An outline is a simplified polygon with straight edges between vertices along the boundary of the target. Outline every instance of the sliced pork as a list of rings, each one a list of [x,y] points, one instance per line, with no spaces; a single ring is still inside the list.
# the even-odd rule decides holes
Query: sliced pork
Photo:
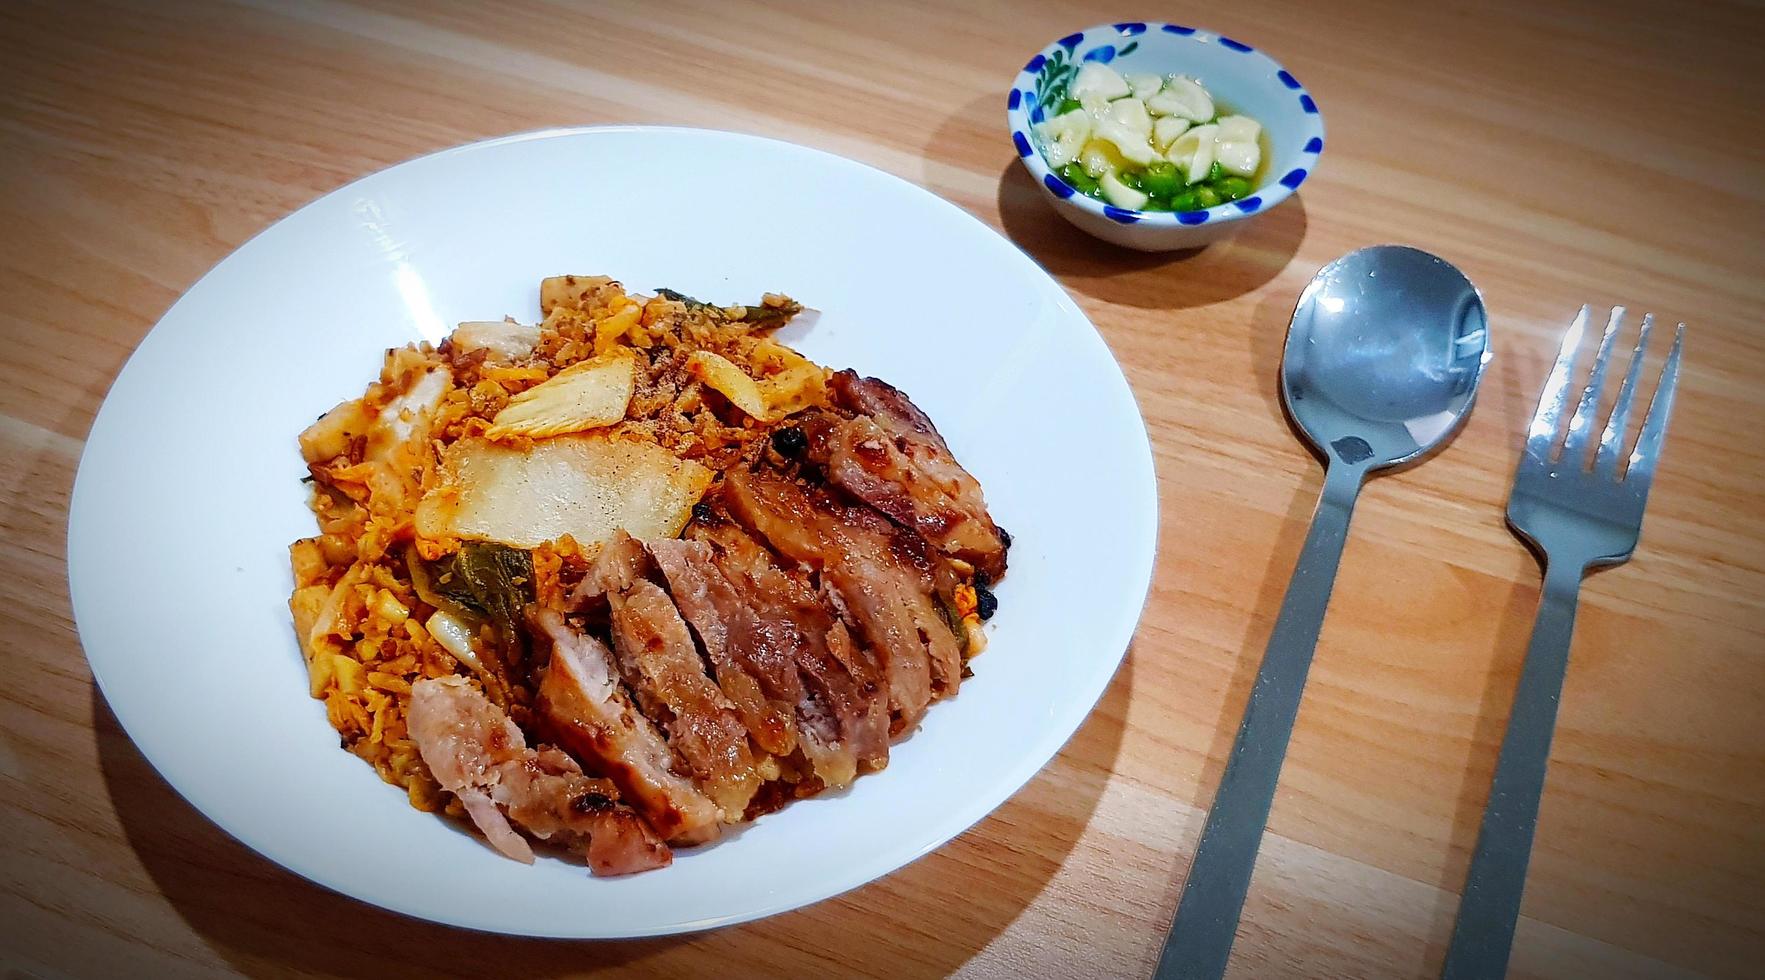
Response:
[[[540,716],[562,747],[608,777],[666,840],[681,843],[699,843],[716,838],[722,811],[688,779],[674,772],[674,754],[650,720],[637,710],[619,683],[611,652],[598,640],[571,627],[556,610],[535,610],[531,622],[552,644],[551,661],[540,684],[537,697]]]
[[[672,853],[643,820],[620,800],[620,792],[609,780],[587,778],[572,759],[554,749],[528,749],[520,729],[470,682],[459,677],[421,679],[413,685],[408,715],[409,732],[424,761],[443,788],[455,794],[478,829],[497,850],[515,860],[532,863],[532,847],[515,829],[516,825],[541,840],[553,840],[585,853],[590,868],[597,875],[627,874],[668,865]]]
[[[748,639],[788,655],[799,677],[801,694],[795,708],[802,751],[820,780],[835,788],[847,785],[859,770],[872,771],[886,767],[888,755],[888,710],[883,667],[853,643],[845,625],[800,575],[780,567],[763,547],[739,527],[726,523],[694,528],[694,537],[710,546],[711,561],[763,625]]]
[[[707,673],[687,626],[669,595],[644,576],[647,559],[642,543],[621,532],[603,548],[585,583],[606,596],[609,605],[613,646],[622,677],[631,688],[640,707],[667,732],[668,742],[691,772],[702,791],[722,809],[725,822],[739,822],[761,782],[739,713]]]
[[[849,370],[834,374],[828,386],[836,405],[852,415],[823,430],[822,438],[812,440],[829,481],[901,524],[917,531],[942,554],[962,559],[995,581],[1005,573],[1007,541],[988,513],[980,483],[957,462],[930,419],[897,389],[878,379],[861,377]]]
[[[793,715],[803,694],[795,662],[785,644],[774,642],[767,625],[714,565],[710,546],[702,542],[668,539],[645,543],[664,575],[675,603],[700,640],[725,695],[734,703],[756,745],[778,757],[789,757],[799,747]]]
[[[844,612],[883,662],[896,733],[912,729],[922,717],[934,693],[944,696],[956,693],[962,674],[961,643],[937,601],[933,566],[918,535],[892,525],[869,507],[845,505],[824,492],[811,492],[772,472],[737,469],[726,474],[721,495],[730,512],[788,559],[817,569]]]

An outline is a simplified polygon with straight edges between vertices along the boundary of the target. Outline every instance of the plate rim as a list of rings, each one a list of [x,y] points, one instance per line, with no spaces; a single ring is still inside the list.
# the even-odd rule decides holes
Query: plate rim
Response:
[[[83,657],[107,708],[133,747],[172,791],[213,826],[266,861],[347,900],[361,902],[414,919],[482,933],[540,938],[597,940],[689,934],[749,922],[823,902],[887,876],[967,833],[1030,783],[1053,760],[1089,718],[1119,673],[1149,604],[1156,565],[1161,519],[1157,470],[1145,417],[1133,388],[1108,342],[1061,282],[1006,235],[968,211],[918,183],[868,163],[815,147],[757,134],[701,127],[618,124],[540,128],[459,144],[399,160],[326,191],[272,221],[226,253],[178,295],[135,346],[111,380],[84,438],[69,501],[64,542],[70,606]],[[990,786],[994,788],[950,809],[957,817],[933,830],[928,839],[892,849],[880,846],[869,860],[847,864],[824,878],[827,884],[781,900],[706,919],[614,931],[506,928],[416,909],[391,887],[371,896],[358,887],[331,880],[278,852],[274,839],[218,819],[174,772],[178,769],[135,734],[143,720],[114,696],[78,625],[99,615],[99,599],[83,594],[76,571],[87,548],[79,541],[80,514],[93,506],[87,464],[93,436],[105,426],[116,387],[182,304],[235,258],[278,227],[360,185],[407,166],[439,158],[468,155],[513,144],[596,135],[657,132],[683,134],[762,143],[830,159],[834,164],[861,168],[882,179],[902,184],[998,240],[1053,284],[1107,356],[1133,409],[1135,485],[1143,486],[1146,506],[1139,508],[1145,532],[1125,549],[1123,564],[1142,585],[1137,608],[1093,648],[1114,661],[1092,684],[1077,689],[1045,731],[1059,733],[1028,745]]]

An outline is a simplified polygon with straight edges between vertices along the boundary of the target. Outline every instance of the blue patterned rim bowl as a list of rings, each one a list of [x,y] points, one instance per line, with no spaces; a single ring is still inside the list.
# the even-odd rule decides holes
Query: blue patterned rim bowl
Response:
[[[1191,27],[1153,22],[1128,22],[1091,27],[1056,40],[1030,59],[1016,78],[1007,97],[1008,121],[1014,146],[1022,162],[1061,216],[1088,233],[1119,245],[1144,251],[1164,251],[1199,247],[1217,239],[1284,202],[1314,172],[1324,145],[1324,124],[1316,102],[1299,81],[1272,58],[1235,39]],[[1178,73],[1196,77],[1220,103],[1258,120],[1264,127],[1268,155],[1259,186],[1246,198],[1201,211],[1183,212],[1139,211],[1118,208],[1074,190],[1046,165],[1034,127],[1055,108],[1080,65],[1087,61],[1103,62],[1123,72]]]

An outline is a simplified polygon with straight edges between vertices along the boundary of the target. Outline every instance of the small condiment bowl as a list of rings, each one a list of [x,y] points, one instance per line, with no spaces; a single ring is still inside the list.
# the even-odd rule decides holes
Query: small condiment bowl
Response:
[[[1087,233],[1122,246],[1143,251],[1165,251],[1200,247],[1225,236],[1289,198],[1315,169],[1324,145],[1324,123],[1316,102],[1296,78],[1272,58],[1237,40],[1199,29],[1156,22],[1128,22],[1091,27],[1056,40],[1031,59],[1017,77],[1007,98],[1009,128],[1018,156],[1061,216]],[[1264,127],[1267,157],[1251,196],[1201,211],[1178,212],[1125,210],[1078,192],[1048,167],[1034,129],[1055,107],[1044,106],[1085,61],[1103,62],[1124,73],[1185,74],[1198,79],[1220,103],[1257,120]]]

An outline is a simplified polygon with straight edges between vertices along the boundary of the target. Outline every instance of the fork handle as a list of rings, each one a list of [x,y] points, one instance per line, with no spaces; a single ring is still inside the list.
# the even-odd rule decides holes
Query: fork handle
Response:
[[[1364,466],[1337,462],[1327,469],[1321,498],[1269,640],[1237,736],[1206,821],[1166,943],[1154,973],[1155,980],[1213,980],[1224,973],[1296,717],[1346,537],[1353,506],[1367,471]]]
[[[1519,912],[1564,677],[1584,564],[1552,561],[1547,564],[1543,593],[1500,753],[1442,975],[1443,980],[1480,980],[1505,976]]]

